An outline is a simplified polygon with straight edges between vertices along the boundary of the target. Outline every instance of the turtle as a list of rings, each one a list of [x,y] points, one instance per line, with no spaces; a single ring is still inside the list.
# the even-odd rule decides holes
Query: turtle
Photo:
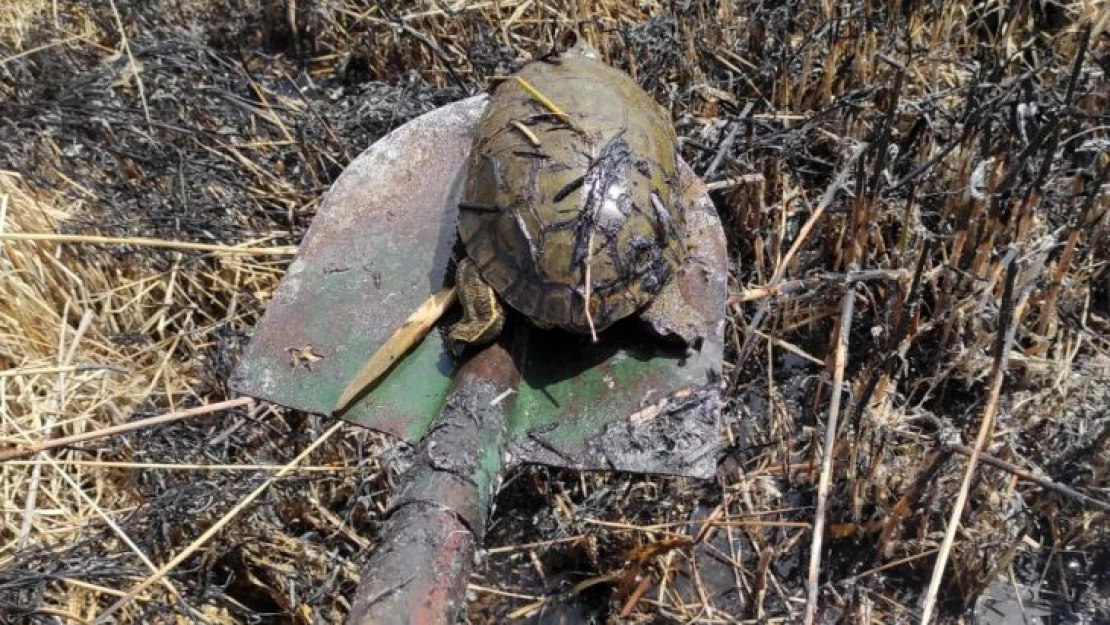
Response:
[[[565,51],[540,57],[494,88],[476,128],[460,202],[456,234],[463,252],[456,264],[455,279],[463,316],[448,329],[448,343],[457,355],[467,347],[490,343],[502,332],[505,321],[503,302],[541,329],[557,329],[594,338],[620,320],[637,314],[656,335],[697,349],[706,333],[705,322],[683,299],[675,276],[687,260],[686,213],[678,183],[677,135],[668,112],[627,74],[601,61],[596,50],[582,40]]]

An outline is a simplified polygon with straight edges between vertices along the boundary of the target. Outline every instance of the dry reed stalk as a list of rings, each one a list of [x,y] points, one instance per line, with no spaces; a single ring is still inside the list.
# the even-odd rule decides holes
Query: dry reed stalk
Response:
[[[66,365],[64,366],[57,366],[41,367],[22,369],[13,369],[4,371],[0,371],[0,378],[29,377],[43,375],[97,371],[108,371],[125,375],[131,375],[131,372],[124,368],[112,365]]]
[[[855,288],[850,285],[843,296],[834,357],[832,365],[833,373],[831,397],[822,450],[822,458],[814,519],[807,587],[807,597],[804,618],[806,625],[813,623],[817,613],[819,593],[818,583],[821,565],[821,553],[829,488],[831,481],[833,459],[836,447],[836,437],[847,354],[854,310]],[[849,267],[849,276],[855,267]]]
[[[949,518],[946,530],[923,603],[920,623],[929,624],[936,603],[937,595],[944,571],[966,503],[972,479],[981,454],[992,431],[1011,348],[1017,328],[1021,320],[1025,303],[1024,297],[1015,293],[1015,285],[1019,271],[1019,262],[1013,261],[1008,266],[997,340],[995,348],[995,358],[990,377],[991,381],[986,403],[983,409],[976,441],[968,460],[957,496]]]
[[[91,440],[100,439],[157,425],[161,425],[219,411],[254,404],[254,399],[247,397],[243,397],[194,408],[178,411],[80,434],[35,443],[25,448],[0,451],[0,461],[30,456],[40,452]]]
[[[254,256],[293,256],[296,252],[296,246],[282,246],[266,248],[240,247],[229,245],[172,241],[143,237],[113,237],[86,235],[70,235],[49,233],[7,232],[0,232],[0,240],[68,243],[104,245],[131,245],[188,251],[196,251]]]
[[[1081,493],[1071,488],[1030,472],[1011,463],[1006,462],[987,453],[980,451],[977,457],[980,461],[1012,474],[1017,477],[1034,483],[1044,488],[1081,502],[1086,505],[1110,513],[1110,502],[1103,501]],[[975,450],[964,445],[950,444],[946,447],[969,458],[974,454]]]
[[[410,315],[368,359],[364,365],[347,384],[336,403],[333,412],[339,412],[347,408],[352,400],[369,389],[395,364],[400,360],[431,331],[435,324],[441,317],[457,300],[457,287],[449,287],[432,294],[413,311]]]
[[[815,226],[845,183],[855,164],[867,148],[867,143],[860,143],[854,148],[839,172],[826,189],[813,213],[802,227],[784,257],[776,262],[774,273],[765,288],[773,289],[778,286],[799,250],[806,241]],[[737,368],[742,367],[754,343],[754,332],[749,332],[736,362]],[[769,303],[764,302],[749,326],[750,330],[758,330],[769,309]]]
[[[133,78],[134,78],[148,127],[151,130],[152,121],[143,83],[142,79],[140,75],[142,71],[133,56],[128,38],[118,10],[114,0],[109,0],[109,4],[117,27],[121,45],[129,61],[129,69]]]
[[[88,461],[76,460],[65,460],[61,461],[50,459],[49,464],[61,467],[70,466],[81,466],[99,468],[115,468],[144,470],[195,471],[275,471],[282,470],[286,465],[272,464],[189,464],[146,462]],[[301,466],[294,469],[299,472],[343,473],[354,471],[354,468],[338,466]],[[45,462],[37,460],[4,460],[6,466],[31,466]]]
[[[41,464],[33,467],[24,507],[24,518],[16,544],[18,549],[25,547],[30,531],[34,516],[41,473]],[[53,428],[56,416],[63,403],[62,394],[65,387],[65,375],[61,374],[55,380],[53,391],[47,403],[45,411],[47,415],[42,431],[47,436]],[[63,345],[59,344],[59,352],[65,352],[58,365],[65,367],[69,365],[84,335],[88,329],[93,317],[91,311],[86,311],[82,317],[78,327],[67,349],[62,349]],[[4,458],[0,454],[0,461]]]

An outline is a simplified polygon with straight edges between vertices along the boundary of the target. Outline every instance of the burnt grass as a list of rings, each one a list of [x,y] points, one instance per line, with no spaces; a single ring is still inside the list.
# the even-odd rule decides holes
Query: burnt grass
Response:
[[[820,582],[821,622],[916,622],[968,460],[984,417],[994,422],[984,453],[1096,500],[1107,501],[1110,460],[1110,244],[1107,237],[1108,35],[1091,3],[977,3],[558,2],[513,3],[297,2],[291,21],[283,4],[202,0],[115,2],[139,73],[133,73],[110,5],[62,1],[32,20],[19,45],[0,43],[0,110],[0,168],[73,207],[56,232],[295,246],[311,222],[320,197],[350,160],[382,135],[424,112],[482,90],[577,28],[673,113],[686,161],[711,184],[733,258],[726,360],[725,445],[714,482],[526,467],[506,476],[470,593],[469,619],[478,623],[525,617],[535,622],[800,622],[833,376],[840,365],[844,382],[830,478]],[[354,431],[314,453],[311,463],[349,467],[349,471],[288,476],[168,576],[182,597],[135,602],[120,614],[126,622],[167,622],[175,616],[224,623],[323,623],[343,620],[407,447],[373,433]],[[990,619],[984,606],[999,579],[1031,590],[1023,599],[1053,623],[1110,622],[1110,534],[1106,510],[993,465],[978,464],[937,599],[940,620]],[[170,316],[168,360],[190,364],[192,386],[176,398],[154,392],[135,409],[136,417],[228,399],[226,381],[280,277],[281,261],[265,288],[231,291],[209,276],[227,271],[212,256],[131,245],[105,248],[81,257],[107,275],[189,275],[194,315]],[[93,516],[64,540],[34,542],[7,556],[0,570],[0,617],[11,622],[60,623],[50,608],[110,606],[118,597],[94,589],[129,588],[150,571]],[[228,464],[289,462],[330,424],[315,416],[267,406],[249,413],[235,410],[104,440],[83,449],[101,460]],[[156,564],[166,562],[264,480],[267,474],[113,469],[94,478],[128,502],[113,518]],[[111,333],[118,345],[151,345],[156,338],[138,325]],[[996,402],[991,391],[1003,346],[1010,350]],[[845,360],[834,358],[841,324],[848,323]],[[841,314],[846,293],[855,299],[851,316]]]

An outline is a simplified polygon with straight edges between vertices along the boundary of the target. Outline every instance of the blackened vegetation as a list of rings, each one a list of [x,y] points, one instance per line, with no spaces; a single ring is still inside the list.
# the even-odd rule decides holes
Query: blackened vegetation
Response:
[[[597,284],[593,288],[596,293],[605,293],[619,287],[632,277],[642,280],[644,291],[654,294],[670,279],[671,268],[663,254],[670,242],[683,237],[667,210],[653,203],[650,207],[633,203],[633,169],[647,180],[651,177],[650,165],[633,154],[622,130],[600,147],[596,156],[590,160],[585,175],[569,184],[556,195],[555,203],[568,196],[570,190],[586,187],[581,198],[573,198],[582,208],[574,223],[575,245],[570,261],[571,267],[583,267],[587,264],[590,244],[607,249],[607,256],[612,259],[618,277],[610,282]],[[622,254],[619,232],[633,211],[640,213],[653,227],[653,240],[637,233],[630,238],[626,253]],[[652,199],[658,202],[657,195],[652,192]]]
[[[730,236],[735,299],[730,307],[726,453],[716,484],[533,468],[508,476],[473,583],[472,621],[500,622],[519,609],[534,616],[561,607],[599,621],[621,614],[664,622],[709,621],[718,609],[737,619],[799,620],[831,372],[826,366],[846,284],[857,290],[845,378],[848,386],[835,448],[820,588],[825,622],[914,622],[967,460],[951,443],[971,445],[981,420],[1007,273],[1019,262],[1013,288],[1029,302],[1014,318],[1015,344],[986,454],[1094,498],[1107,499],[1110,384],[1110,239],[1106,232],[1108,35],[1090,27],[1100,10],[1095,2],[672,2],[649,16],[634,2],[536,2],[513,18],[519,4],[298,2],[293,15],[217,0],[117,4],[140,70],[149,120],[131,72],[110,10],[64,1],[37,16],[17,47],[6,33],[0,44],[0,170],[18,171],[31,191],[60,191],[58,202],[74,208],[59,230],[234,243],[258,237],[274,244],[298,242],[319,196],[349,160],[388,129],[510,72],[576,24],[609,61],[629,72],[674,114],[686,159],[707,178]],[[210,622],[338,622],[348,610],[359,563],[372,542],[400,453],[379,437],[355,432],[313,455],[312,464],[345,464],[353,471],[291,476],[168,577],[184,598],[137,602],[125,613],[133,623],[205,610]],[[979,465],[940,593],[942,618],[978,611],[1002,581],[1019,585],[1027,608],[1042,607],[1058,622],[1107,621],[1110,538],[1106,513],[992,465]],[[108,283],[177,270],[182,297],[150,308],[169,312],[160,332],[141,321],[112,330],[120,349],[157,349],[198,383],[170,398],[155,389],[144,414],[225,397],[223,378],[275,282],[233,294],[211,258],[134,248],[82,254],[81,267],[99,267]],[[104,608],[117,598],[96,588],[127,588],[149,569],[91,514],[55,542],[6,552],[0,565],[0,614],[16,622],[54,622],[32,611],[92,600]],[[128,502],[131,513],[112,517],[159,564],[178,552],[262,478],[234,473],[109,469],[83,475]],[[98,459],[182,463],[283,463],[325,429],[318,417],[264,410],[190,422],[89,447]],[[635,565],[639,551],[676,535],[693,539]]]
[[[627,181],[632,158],[629,146],[621,133],[600,146],[597,157],[590,161],[583,181],[586,191],[581,201],[581,213],[575,224],[575,246],[570,261],[573,267],[583,267],[587,259],[589,245],[593,235],[602,224],[603,217],[607,217],[602,228],[603,245],[616,245],[616,234],[633,209],[627,193],[620,193],[619,186]],[[609,216],[601,213],[609,206],[615,208],[617,214]],[[610,198],[613,187],[617,186],[618,198]],[[618,250],[612,249],[613,258],[619,258]]]

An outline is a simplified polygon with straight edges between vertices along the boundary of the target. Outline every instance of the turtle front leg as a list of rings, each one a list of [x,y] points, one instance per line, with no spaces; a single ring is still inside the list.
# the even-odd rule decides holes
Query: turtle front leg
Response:
[[[463,309],[463,317],[449,329],[448,336],[451,350],[458,356],[467,345],[480,345],[491,342],[501,333],[504,323],[504,311],[493,288],[483,281],[473,261],[465,257],[458,264],[456,275],[456,285],[458,292],[458,297]]]

